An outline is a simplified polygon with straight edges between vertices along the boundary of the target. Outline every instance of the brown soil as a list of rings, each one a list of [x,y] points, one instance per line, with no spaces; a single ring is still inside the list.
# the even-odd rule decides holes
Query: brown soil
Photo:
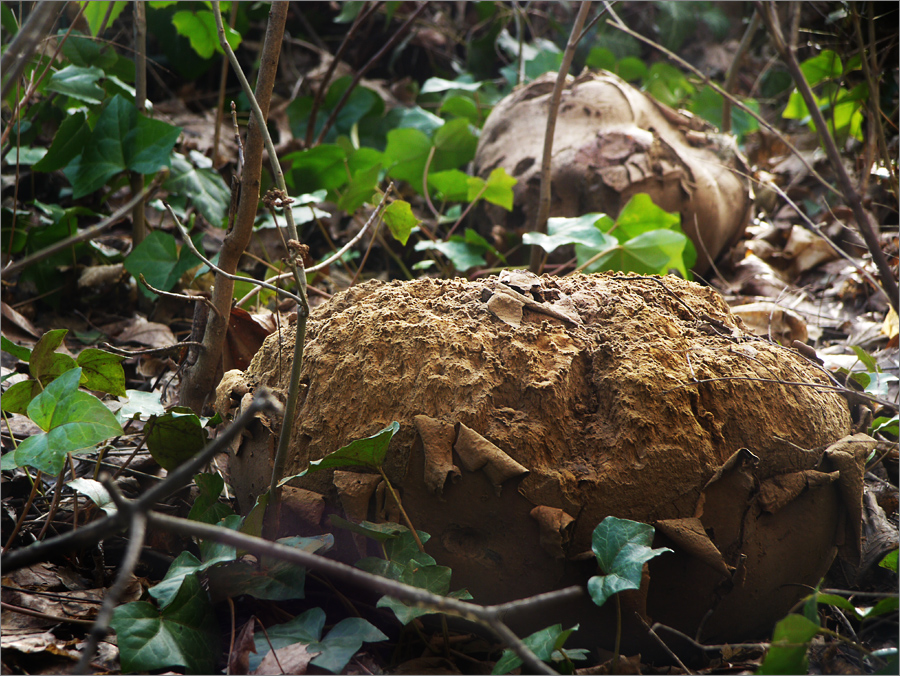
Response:
[[[400,421],[385,466],[417,528],[433,535],[425,549],[453,572],[453,589],[467,586],[479,603],[507,601],[585,581],[597,566],[579,555],[590,550],[592,530],[608,515],[657,524],[658,541],[677,550],[654,560],[649,581],[649,615],[693,633],[710,607],[718,608],[706,624],[710,638],[741,639],[770,627],[804,591],[784,584],[816,584],[829,566],[839,543],[856,544],[844,534],[844,516],[857,514],[861,499],[861,452],[823,449],[850,432],[849,408],[838,393],[796,383],[830,385],[827,374],[794,351],[750,336],[715,291],[674,277],[651,278],[605,275],[529,278],[528,273],[506,273],[505,284],[495,277],[479,281],[422,279],[411,282],[367,283],[352,288],[313,312],[308,324],[300,400],[288,472],[300,472],[306,463]],[[373,480],[361,482],[323,472],[304,478],[302,488],[323,495],[329,510],[369,519],[396,514]],[[245,510],[268,485],[276,421],[263,420],[243,442],[232,461],[232,482]],[[294,326],[268,339],[242,378],[250,389],[263,385],[283,394],[289,375]],[[544,612],[533,627],[580,620],[604,632],[603,614],[587,603],[557,619]],[[302,491],[297,514],[323,514],[315,495]],[[326,526],[299,515],[287,528],[301,533]],[[220,402],[235,388],[234,373],[220,388]],[[342,555],[353,559],[359,546],[347,537]],[[643,611],[643,596],[635,595],[623,605]]]

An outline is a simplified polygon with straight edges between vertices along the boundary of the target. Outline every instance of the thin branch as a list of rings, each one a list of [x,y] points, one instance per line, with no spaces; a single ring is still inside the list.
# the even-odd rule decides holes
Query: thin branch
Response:
[[[863,208],[861,198],[853,187],[835,142],[809,85],[803,74],[796,56],[796,47],[794,43],[786,44],[773,2],[763,5],[757,0],[756,7],[766,26],[775,48],[785,63],[805,103],[841,188],[840,193],[852,210],[859,230],[863,237],[881,278],[881,282],[895,311],[900,310],[900,290],[879,242],[879,238],[871,221]],[[878,92],[870,92],[870,96],[876,96]]]
[[[163,530],[231,545],[260,557],[271,557],[296,564],[338,580],[346,584],[362,586],[372,591],[390,596],[415,607],[458,616],[486,627],[501,637],[516,653],[533,673],[555,673],[534,655],[503,622],[503,616],[513,611],[534,610],[552,602],[576,599],[584,593],[580,586],[574,586],[503,605],[483,606],[435,594],[423,589],[369,573],[349,565],[315,554],[260,538],[250,536],[225,528],[151,512],[148,518],[152,525]]]
[[[147,516],[139,511],[131,513],[131,523],[128,536],[128,545],[123,559],[119,565],[116,578],[112,586],[107,590],[78,663],[73,673],[80,674],[90,673],[90,664],[99,643],[107,635],[114,610],[131,579],[141,553],[145,541]],[[108,480],[103,483],[114,498],[122,499],[112,482]]]
[[[332,111],[317,138],[316,145],[321,144],[326,135],[334,124],[339,113],[355,88],[366,72],[380,60],[384,54],[394,47],[399,40],[412,26],[415,19],[424,11],[429,3],[423,2],[418,6],[397,31],[367,63],[355,74],[353,79]]]
[[[141,497],[130,504],[135,511],[147,511],[156,503],[188,484],[196,473],[217,454],[228,449],[231,443],[255,418],[258,411],[267,410],[277,413],[283,410],[281,404],[264,387],[256,390],[250,404],[230,426],[195,456],[174,470],[163,480],[146,491]],[[0,557],[0,566],[6,573],[82,548],[91,546],[127,528],[130,522],[130,516],[127,511],[119,510],[114,514],[62,535],[18,549]]]
[[[25,268],[75,244],[92,239],[111,226],[116,224],[128,216],[134,206],[140,202],[151,198],[157,191],[162,183],[168,177],[168,171],[164,169],[158,173],[153,182],[141,193],[134,196],[111,215],[99,223],[65,239],[54,243],[48,247],[7,265],[0,273],[0,278],[5,279]]]
[[[137,0],[133,4],[133,23],[135,63],[135,106],[139,115],[143,115],[146,109],[147,89],[146,44],[146,7],[144,2]],[[144,240],[147,234],[144,205],[142,201],[135,204],[132,214],[132,238],[134,247]],[[144,175],[135,171],[129,171],[129,178],[132,194],[140,194],[144,188]],[[114,6],[110,3],[104,25]]]
[[[178,219],[176,215],[169,204],[164,201],[165,206],[182,236],[184,243],[192,252],[196,256],[218,274],[235,281],[244,281],[273,291],[289,298],[300,304],[300,297],[290,292],[263,281],[231,274],[226,272],[214,264],[201,253],[194,244],[187,231]]]
[[[826,188],[835,193],[840,192],[822,177],[789,139],[758,113],[710,79],[706,74],[668,49],[628,27],[616,14],[610,7],[609,11],[614,20],[610,22],[614,27],[657,50],[686,70],[698,77],[703,83],[724,98],[731,100],[732,104],[754,118],[758,123],[769,131],[793,153],[810,173]]]
[[[0,99],[5,100],[10,88],[18,79],[35,50],[38,44],[46,35],[52,27],[56,20],[65,10],[65,5],[61,6],[48,0],[41,0],[34,8],[28,18],[21,26],[15,37],[7,46],[0,59],[0,70],[3,80],[0,90]]]
[[[727,92],[732,93],[739,69],[744,56],[748,50],[751,42],[759,27],[759,18],[758,14],[754,12],[745,32],[740,42],[731,64],[726,73],[724,88]],[[731,132],[731,122],[732,102],[731,98],[723,97],[722,127],[721,131],[727,134]]]
[[[551,171],[552,153],[557,117],[562,94],[583,26],[590,11],[591,4],[590,0],[582,0],[561,63],[549,104],[544,140],[542,161],[539,206],[533,231],[546,234],[551,202]],[[543,253],[539,246],[533,245],[531,250],[530,271],[539,275],[543,266]]]
[[[149,290],[157,295],[173,299],[184,300],[190,302],[201,302],[218,315],[222,316],[218,309],[207,296],[199,295],[192,296],[185,294],[180,294],[155,288],[147,281],[142,273],[139,273],[139,281]]]
[[[335,70],[348,47],[356,39],[356,35],[364,21],[370,17],[384,2],[373,2],[370,6],[359,12],[348,30],[337,51],[333,56],[315,94],[309,116],[305,138],[305,147],[309,148],[313,140],[314,130],[318,112]]]

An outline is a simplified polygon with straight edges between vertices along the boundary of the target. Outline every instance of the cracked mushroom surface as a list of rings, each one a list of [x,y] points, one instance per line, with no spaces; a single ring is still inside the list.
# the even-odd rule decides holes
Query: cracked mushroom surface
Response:
[[[717,612],[706,623],[711,638],[737,640],[769,628],[804,591],[790,584],[817,584],[841,543],[852,549],[855,535],[844,528],[861,499],[861,438],[841,456],[825,449],[850,432],[850,415],[844,399],[831,389],[827,374],[792,350],[751,336],[714,290],[673,277],[642,277],[608,274],[540,278],[517,271],[478,281],[421,279],[409,282],[366,282],[341,293],[313,312],[308,322],[299,407],[291,438],[290,474],[354,440],[374,434],[396,420],[401,424],[386,456],[385,469],[417,528],[432,534],[425,550],[453,571],[453,588],[466,586],[480,604],[508,601],[573,584],[584,584],[597,567],[589,556],[592,530],[608,515],[657,525],[657,538],[676,552],[656,559],[633,607],[643,615],[693,632],[711,607]],[[244,510],[268,485],[278,421],[263,419],[234,448],[232,483]],[[288,382],[294,333],[292,326],[269,337],[243,376],[250,389],[264,385],[282,393]],[[345,515],[333,472],[318,472],[295,484],[324,496],[328,510]],[[610,618],[588,602],[562,615],[604,632]],[[397,513],[374,479],[367,513],[370,520]],[[514,322],[490,305],[497,294],[519,300]],[[350,560],[359,555],[356,541],[344,548],[337,550]]]

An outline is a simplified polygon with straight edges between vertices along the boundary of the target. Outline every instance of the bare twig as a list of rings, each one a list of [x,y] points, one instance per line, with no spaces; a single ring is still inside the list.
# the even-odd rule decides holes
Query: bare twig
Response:
[[[147,87],[146,56],[146,9],[144,2],[136,1],[133,5],[134,16],[133,25],[135,47],[135,106],[139,115],[143,115],[146,109]],[[147,232],[145,219],[144,202],[138,201],[132,211],[132,233],[133,245],[136,246],[145,239]],[[132,195],[142,194],[144,186],[144,175],[131,170],[129,178]],[[114,5],[110,4],[108,10],[112,10]]]
[[[310,147],[313,140],[315,125],[319,109],[327,91],[335,70],[348,47],[355,41],[358,32],[363,23],[367,19],[381,6],[384,2],[373,2],[367,7],[362,9],[355,18],[336,52],[330,62],[315,94],[309,116],[305,138],[305,147]],[[323,49],[322,55],[326,54]]]
[[[157,348],[152,348],[132,350],[127,350],[117,347],[105,342],[100,343],[101,347],[120,356],[128,357],[166,355],[165,356],[179,352],[185,347],[200,346],[203,344],[195,341],[184,341],[173,345]]]
[[[740,42],[731,64],[726,74],[724,88],[728,93],[733,93],[735,83],[741,62],[749,47],[751,42],[759,27],[759,17],[757,13],[754,13]],[[727,134],[731,132],[731,122],[732,102],[731,98],[723,97],[722,126],[721,131]]]
[[[216,111],[216,118],[212,151],[212,160],[214,168],[219,168],[219,144],[221,133],[221,128],[224,121],[224,106],[227,77],[229,66],[229,60],[224,58],[220,73],[219,87]],[[238,7],[238,3],[234,2],[231,7],[231,12],[229,18],[229,27],[233,29],[236,21]],[[232,102],[232,111],[234,110]]]
[[[7,279],[12,275],[29,266],[75,244],[92,239],[108,228],[126,218],[136,204],[148,199],[154,195],[169,173],[164,170],[159,172],[153,182],[141,193],[134,196],[111,215],[99,223],[65,239],[54,243],[48,247],[7,265],[0,274],[1,279]]]
[[[288,2],[272,2],[262,51],[256,94],[250,91],[249,99],[255,104],[254,115],[249,122],[244,157],[244,167],[240,187],[240,199],[234,224],[225,237],[219,255],[218,267],[233,274],[249,243],[258,209],[261,167],[264,145],[265,119],[271,100],[283,38]],[[215,385],[215,380],[221,368],[222,355],[228,323],[225,319],[229,316],[233,297],[234,280],[221,275],[216,279],[212,302],[219,308],[223,318],[210,316],[202,333],[204,349],[198,353],[196,361],[185,370],[180,393],[181,403],[199,413]],[[213,4],[220,41],[233,69],[238,62],[226,39],[218,4]],[[247,81],[243,76],[242,88]]]
[[[265,288],[292,299],[296,302],[300,303],[300,297],[290,292],[263,281],[256,280],[252,278],[238,276],[227,272],[214,264],[201,253],[194,244],[187,231],[178,219],[176,215],[169,204],[164,201],[164,204],[179,231],[182,235],[184,243],[192,252],[197,257],[218,275],[222,276],[233,281],[244,281],[260,287]]]
[[[583,588],[575,586],[500,605],[482,606],[435,594],[423,589],[372,574],[328,558],[228,529],[151,512],[148,518],[151,524],[160,529],[231,545],[260,557],[266,556],[294,563],[336,579],[346,584],[362,586],[367,589],[399,599],[412,606],[457,616],[477,623],[491,630],[510,646],[529,668],[529,673],[555,673],[535,656],[505,624],[502,617],[511,613],[540,607],[548,603],[578,598],[583,592]]]
[[[73,673],[80,674],[90,673],[90,664],[99,643],[107,635],[114,610],[131,579],[145,541],[147,516],[139,511],[135,511],[130,515],[131,523],[129,529],[128,545],[113,585],[107,590],[78,663]],[[112,497],[121,501],[121,496],[111,481],[107,480],[103,483]]]
[[[853,187],[833,137],[821,112],[810,87],[803,74],[796,56],[796,46],[792,41],[789,45],[785,40],[774,3],[764,3],[757,1],[756,8],[767,28],[775,48],[785,63],[805,103],[841,188],[840,193],[852,210],[857,224],[878,271],[881,282],[895,311],[900,310],[900,289],[881,247],[878,236],[862,205],[861,198]],[[877,96],[877,92],[871,92],[870,96]]]
[[[0,60],[0,70],[3,80],[0,90],[0,99],[5,100],[11,86],[15,83],[40,42],[50,30],[58,15],[65,11],[65,5],[61,6],[48,0],[41,0],[34,8],[28,18],[22,25],[15,37],[7,46]]]
[[[130,511],[147,511],[155,504],[190,482],[193,476],[217,454],[227,449],[236,436],[254,420],[258,411],[267,410],[277,413],[282,411],[282,406],[267,390],[261,388],[256,391],[250,404],[230,426],[195,456],[171,472],[164,480],[145,491],[141,497],[129,504],[132,510],[120,510],[112,515],[60,536],[41,541],[0,556],[0,565],[6,573],[49,559],[58,554],[67,553],[83,547],[91,546],[127,528],[130,523]]]
[[[565,51],[550,100],[544,140],[541,173],[540,195],[538,211],[534,228],[535,232],[546,233],[551,201],[551,167],[553,143],[559,107],[566,80],[584,24],[590,11],[591,4],[590,0],[582,0]],[[530,270],[536,274],[541,274],[544,256],[540,247],[533,244],[531,251]]]
[[[605,4],[609,7],[609,14],[615,19],[609,23],[614,27],[659,51],[682,68],[690,72],[700,79],[704,84],[752,117],[777,138],[795,155],[810,173],[814,177],[825,187],[833,192],[838,193],[838,190],[822,177],[789,139],[758,113],[730,93],[714,82],[703,72],[671,51],[654,41],[629,28],[616,14],[605,0]]]
[[[190,302],[201,302],[214,312],[221,316],[218,309],[206,296],[200,295],[193,296],[185,294],[180,294],[155,288],[147,281],[142,273],[139,273],[139,280],[146,288],[157,295],[173,299],[184,300]],[[202,345],[202,343],[196,343],[194,344]]]
[[[428,3],[422,1],[396,32],[368,62],[354,75],[353,79],[330,114],[316,140],[317,145],[321,143],[335,122],[340,111],[343,107],[358,83],[369,69],[383,57],[389,50],[393,48],[411,27],[416,18],[424,11]]]

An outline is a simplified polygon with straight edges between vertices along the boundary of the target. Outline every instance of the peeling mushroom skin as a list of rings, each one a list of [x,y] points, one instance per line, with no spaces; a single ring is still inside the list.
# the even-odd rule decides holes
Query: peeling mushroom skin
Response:
[[[773,384],[777,381],[829,384],[826,375],[791,349],[764,341],[747,332],[714,290],[674,277],[633,277],[609,274],[535,278],[512,273],[473,282],[462,279],[360,284],[336,296],[310,314],[300,396],[287,473],[296,473],[303,456],[313,460],[399,421],[385,460],[385,470],[417,528],[430,534],[426,551],[453,572],[452,588],[467,588],[479,604],[506,602],[574,584],[583,585],[598,569],[590,553],[592,531],[608,515],[656,525],[657,543],[675,550],[650,562],[642,588],[628,596],[628,611],[716,641],[745,641],[772,627],[828,568],[838,547],[852,553],[860,534],[847,526],[859,522],[863,460],[869,439],[863,435],[835,446],[851,429],[846,401],[830,389]],[[582,624],[572,639],[593,646],[615,635],[615,612],[585,600],[516,620],[515,631],[530,633],[557,621]],[[325,512],[388,517],[389,498],[355,496],[352,506],[345,488],[357,479],[332,475],[321,471],[291,484],[324,496]],[[251,390],[262,385],[283,392],[290,374],[278,357],[293,341],[292,327],[268,339],[240,380]],[[231,461],[233,485],[245,510],[256,497],[242,477],[264,475],[273,452],[256,437],[252,448],[238,448]],[[488,301],[501,294],[521,302],[518,324],[503,317]],[[360,556],[359,543],[335,530],[337,554],[352,563]],[[644,651],[642,623],[632,614],[624,627],[626,643]]]

